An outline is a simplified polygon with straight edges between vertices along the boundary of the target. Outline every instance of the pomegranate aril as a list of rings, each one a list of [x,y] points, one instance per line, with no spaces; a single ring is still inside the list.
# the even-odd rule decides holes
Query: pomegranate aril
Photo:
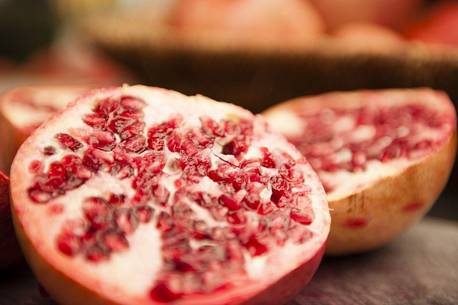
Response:
[[[97,263],[108,259],[109,253],[101,246],[97,245],[93,245],[86,249],[85,255],[86,259],[92,262]]]
[[[245,224],[246,222],[246,217],[244,213],[242,212],[228,212],[226,216],[227,221],[229,224],[238,225]]]
[[[116,230],[112,230],[114,229],[103,232],[102,235],[101,241],[106,248],[112,251],[121,251],[126,249],[130,246],[125,236],[122,232]]]
[[[61,253],[62,253],[67,256],[74,256],[80,251],[81,247],[81,243],[80,239],[76,236],[72,234],[61,234],[57,239],[57,247]]]
[[[43,163],[41,161],[35,160],[31,162],[29,166],[29,172],[33,174],[38,174],[42,172],[43,168]]]
[[[232,198],[224,194],[222,194],[219,198],[218,200],[221,205],[227,208],[232,211],[235,211],[240,209],[241,208],[241,204]]]
[[[275,168],[276,166],[275,162],[272,155],[267,148],[263,147],[261,149],[262,154],[263,152],[263,157],[261,163],[262,166],[268,168]]]
[[[172,290],[167,283],[163,281],[159,281],[150,292],[150,296],[153,301],[164,303],[172,302],[179,299],[183,294],[183,293],[175,291]]]
[[[142,100],[138,98],[130,96],[123,96],[121,99],[121,106],[125,109],[136,112],[142,110],[146,105],[145,101]]]
[[[302,213],[300,210],[296,209],[292,209],[290,213],[291,219],[301,224],[306,225],[310,225],[313,221],[312,215]]]
[[[126,149],[127,152],[132,152],[139,153],[145,150],[146,146],[146,140],[144,136],[140,135],[136,135],[123,141],[122,143],[122,147]]]
[[[260,241],[256,235],[252,235],[244,245],[252,256],[259,256],[264,254],[268,251],[268,247]]]
[[[104,131],[96,131],[90,136],[88,140],[88,144],[92,145],[94,148],[99,149],[105,151],[112,151],[116,144],[116,140],[114,135],[112,133]]]
[[[87,125],[97,129],[104,129],[106,125],[107,122],[105,118],[101,117],[97,114],[89,114],[83,117],[83,119],[84,123],[87,124]]]
[[[128,208],[117,208],[117,209],[113,211],[113,216],[112,214],[113,221],[113,225],[117,228],[119,229],[126,234],[130,234],[132,233],[137,229],[138,225],[138,220],[135,213],[134,213],[132,209]]]
[[[67,148],[75,152],[83,147],[83,144],[70,135],[68,134],[62,133],[58,133],[57,135],[56,133],[56,138],[59,142],[63,148]]]
[[[154,209],[148,206],[136,206],[134,210],[136,217],[141,223],[148,223],[152,218],[154,214]]]
[[[46,156],[51,156],[55,154],[56,153],[56,149],[52,146],[47,146],[43,148],[43,154]]]

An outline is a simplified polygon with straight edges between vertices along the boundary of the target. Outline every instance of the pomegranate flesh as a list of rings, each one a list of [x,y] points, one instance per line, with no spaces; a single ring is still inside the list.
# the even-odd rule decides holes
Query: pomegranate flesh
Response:
[[[365,91],[345,93],[333,93],[312,97],[301,98],[278,105],[264,113],[272,128],[286,136],[301,151],[317,172],[327,192],[333,223],[326,251],[331,254],[346,254],[374,249],[388,242],[418,220],[427,212],[446,184],[454,160],[456,147],[456,114],[453,105],[444,93],[425,89]]]
[[[67,104],[88,89],[83,87],[75,86],[28,86],[26,87],[19,87],[9,91],[0,96],[0,124],[2,127],[0,131],[0,137],[4,144],[0,149],[4,169],[7,170],[12,161],[17,150],[22,143],[31,133],[54,113],[64,108]]]
[[[329,229],[330,218],[323,188],[317,176],[300,153],[281,136],[269,132],[264,120],[237,106],[216,102],[201,96],[188,97],[172,91],[141,86],[125,87],[93,91],[42,125],[21,147],[13,163],[11,176],[13,211],[17,232],[28,260],[38,279],[50,294],[61,304],[209,304],[280,304],[285,302],[310,280],[320,261]],[[46,147],[52,146],[53,154],[44,153]]]

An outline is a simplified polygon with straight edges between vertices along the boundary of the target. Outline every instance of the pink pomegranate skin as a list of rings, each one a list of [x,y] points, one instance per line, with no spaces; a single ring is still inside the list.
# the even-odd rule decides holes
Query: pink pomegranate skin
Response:
[[[22,250],[40,282],[59,304],[170,304],[218,305],[218,304],[284,304],[310,281],[321,260],[331,221],[322,186],[312,169],[297,150],[282,137],[269,132],[262,118],[232,104],[218,103],[202,96],[187,97],[172,91],[139,86],[92,91],[46,122],[21,147],[11,168],[13,219]],[[180,235],[166,233],[175,228],[181,230],[187,226],[182,220],[205,220],[210,229],[216,224],[227,224],[238,233],[223,243],[214,237],[205,237],[205,231],[192,231],[193,247],[199,247],[199,250],[209,246],[216,247],[218,243],[231,251],[226,252],[227,268],[217,269],[232,280],[221,286],[209,286],[205,279],[214,274],[210,269],[201,273],[192,260],[189,264],[181,260],[186,257],[178,254],[183,244],[168,248],[171,241]],[[87,234],[94,230],[103,230],[105,223],[95,221],[98,215],[88,213],[85,204],[89,202],[99,208],[104,199],[95,194],[124,190],[124,196],[109,196],[115,210],[111,212],[108,225],[132,230],[131,234],[124,230],[126,239],[108,242],[96,236],[96,246],[111,247],[112,251],[102,258],[85,248],[76,253],[74,239],[60,239],[70,225],[74,225],[75,216],[87,217],[82,219],[89,225],[78,246],[91,242]],[[143,224],[133,227],[133,221],[118,222],[116,204],[124,204],[124,198],[129,205],[141,199],[147,189],[138,190],[134,197],[132,193],[140,183],[147,183],[157,178],[149,176],[142,166],[152,156],[152,150],[163,151],[167,166],[162,165],[165,172],[157,174],[158,164],[153,162],[149,168],[160,178],[169,172],[171,176],[153,189],[161,190],[148,205],[154,207],[153,215],[142,214],[134,217]],[[197,166],[197,172],[178,168],[194,164],[208,152],[208,139],[199,132],[211,132],[218,141],[212,146],[211,167],[217,169],[231,165],[231,172],[243,175],[245,166],[252,169],[250,164],[259,164],[258,170],[249,171],[251,182],[236,179],[222,183],[225,173]],[[56,170],[56,160],[84,155],[84,168],[80,166],[62,188],[49,191],[49,186],[56,185],[62,169]],[[186,191],[198,187],[203,196],[215,194],[215,186],[224,192],[212,203],[227,207],[220,210],[226,219],[204,213],[197,205],[203,207],[197,197],[188,197]],[[125,158],[135,157],[134,171],[123,171],[116,167],[109,168],[114,160],[106,156],[125,148]],[[231,197],[236,189],[236,194],[252,195],[249,186],[267,185],[258,209],[248,209],[254,203],[244,196],[242,208],[238,197]],[[133,137],[120,130],[121,116],[133,116],[144,123]],[[290,235],[275,236],[283,226],[273,228],[269,222],[264,222],[264,216],[284,215],[281,218],[270,218],[277,221],[286,218]],[[175,218],[174,214],[184,201],[197,210],[195,214]],[[272,238],[266,231],[255,231],[260,235],[248,235],[248,239],[242,237],[253,224],[273,229]],[[216,256],[205,257],[195,252],[195,259],[209,259],[204,268],[218,266],[220,259]],[[101,137],[99,131],[109,127],[116,131],[116,137]],[[56,149],[50,157],[43,153],[50,140]],[[172,225],[161,215],[167,215],[169,207],[174,221],[178,221]],[[191,151],[193,158],[183,158],[177,163],[173,157],[179,154],[183,157]],[[290,183],[294,186],[289,195],[280,190]],[[40,164],[49,164],[50,171],[44,176]],[[230,130],[246,130],[232,138]],[[131,141],[145,134],[146,142]],[[192,141],[196,147],[207,146],[201,151],[193,151]],[[171,184],[169,178],[186,174]],[[164,191],[170,188],[170,196],[164,201]],[[205,180],[208,186],[200,190],[200,183]],[[286,175],[288,183],[274,174]],[[280,198],[295,198],[291,204]],[[98,167],[96,161],[110,162]],[[69,132],[75,138],[72,139],[62,133]],[[160,262],[152,272],[149,267]],[[47,189],[36,187],[41,182]],[[197,277],[187,282],[188,275]],[[100,120],[100,115],[107,117],[106,121]],[[166,126],[176,126],[166,132]],[[200,239],[206,241],[201,249]],[[184,283],[177,291],[177,283]],[[274,143],[268,148],[263,143]],[[103,156],[103,161],[92,157]],[[270,209],[262,203],[271,203]],[[241,214],[231,214],[237,209]],[[173,266],[167,260],[173,258]],[[238,137],[245,135],[247,140]],[[244,263],[239,265],[240,257]]]
[[[20,251],[19,246],[16,240],[11,215],[9,201],[9,179],[4,173],[0,171],[0,249],[2,249],[0,252],[0,269],[8,269],[22,260],[22,255]]]
[[[410,104],[420,105],[420,109],[429,105],[427,113],[437,113],[439,140],[423,154],[418,157],[398,157],[392,162],[382,162],[379,168],[366,176],[359,184],[348,182],[355,181],[358,171],[347,175],[343,182],[336,182],[335,173],[339,171],[338,165],[333,171],[327,172],[321,166],[315,167],[311,161],[314,157],[305,150],[300,149],[308,158],[324,183],[328,198],[332,220],[331,230],[327,246],[326,253],[332,255],[340,255],[356,253],[372,250],[384,245],[421,219],[430,208],[441,192],[447,182],[455,158],[456,148],[456,112],[451,102],[445,93],[425,89],[339,92],[295,99],[275,106],[264,113],[272,128],[282,133],[297,146],[304,138],[303,147],[307,147],[306,130],[298,127],[293,136],[284,126],[291,126],[295,115],[308,111],[312,113],[325,109],[351,109],[357,107],[367,108],[371,105],[402,105]],[[337,193],[334,189],[339,187],[339,183],[346,186]],[[407,162],[401,166],[393,165],[393,162]],[[332,119],[334,125],[338,119]],[[335,156],[330,151],[329,156]],[[337,141],[344,140],[337,137]],[[348,164],[340,166],[352,166]]]

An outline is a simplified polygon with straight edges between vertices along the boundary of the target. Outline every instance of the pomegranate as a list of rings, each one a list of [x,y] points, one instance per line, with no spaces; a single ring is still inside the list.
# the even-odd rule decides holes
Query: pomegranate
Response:
[[[408,27],[406,34],[410,39],[420,41],[431,44],[453,47],[458,47],[458,4],[455,2],[444,2],[437,5],[424,17]]]
[[[195,37],[201,34],[211,35],[212,43],[222,40],[227,43],[257,45],[273,44],[285,47],[314,41],[323,32],[324,28],[320,16],[309,3],[302,0],[266,0],[262,1],[252,0],[178,0],[172,7],[168,17],[168,22],[183,34]]]
[[[311,2],[318,10],[329,27],[334,30],[347,23],[356,22],[364,22],[380,24],[382,25],[396,27],[402,26],[405,21],[414,14],[421,4],[422,0],[306,0]]]
[[[22,258],[17,242],[15,238],[14,230],[13,225],[11,220],[11,216],[9,202],[9,179],[4,173],[0,171],[0,249],[2,249],[0,252],[0,270],[5,269],[19,262]]]
[[[405,47],[403,38],[397,33],[389,28],[371,23],[359,23],[355,22],[344,25],[334,32],[334,37],[338,39],[338,42],[347,48],[354,50],[373,51],[384,51],[391,52],[394,50],[398,50]]]
[[[282,137],[269,132],[264,120],[237,106],[215,102],[202,96],[188,97],[168,90],[139,86],[97,90],[88,94],[45,123],[21,146],[12,165],[11,178],[12,209],[18,235],[27,258],[38,279],[50,294],[61,304],[158,304],[171,302],[178,304],[281,304],[307,283],[318,266],[329,230],[330,218],[323,188],[317,176],[300,153]]]
[[[0,96],[0,124],[2,127],[0,131],[0,136],[3,145],[0,149],[4,169],[8,169],[10,164],[18,148],[27,137],[40,125],[54,113],[63,108],[71,101],[88,89],[78,86],[27,86],[17,88],[9,91]]]
[[[426,89],[398,90],[365,91],[345,93],[331,93],[313,97],[300,98],[274,107],[265,113],[273,129],[282,133],[304,154],[320,177],[327,193],[333,222],[327,248],[329,254],[345,254],[366,251],[382,246],[418,220],[426,213],[445,185],[455,157],[456,141],[456,115],[453,105],[444,93]]]

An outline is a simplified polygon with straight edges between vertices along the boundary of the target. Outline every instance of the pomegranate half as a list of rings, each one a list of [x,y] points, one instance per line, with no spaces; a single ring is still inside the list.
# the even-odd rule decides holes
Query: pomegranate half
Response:
[[[455,158],[456,142],[456,114],[453,106],[446,94],[428,89],[363,91],[344,93],[333,93],[296,99],[268,109],[265,114],[272,128],[286,136],[305,156],[319,175],[326,190],[331,212],[332,226],[327,247],[327,254],[345,254],[366,251],[382,246],[418,220],[426,213],[445,186]]]
[[[11,163],[17,150],[24,140],[39,126],[53,114],[62,109],[70,102],[88,89],[80,86],[25,86],[16,88],[6,92],[0,96],[0,127],[0,136],[3,145],[0,149],[0,155],[2,159],[4,169],[8,170]]]
[[[269,132],[262,118],[234,105],[216,102],[202,96],[188,97],[172,91],[141,86],[98,90],[88,94],[42,125],[21,147],[12,165],[11,180],[12,207],[17,233],[27,258],[42,285],[60,304],[156,304],[172,302],[176,304],[280,304],[296,293],[310,280],[321,259],[330,224],[330,217],[324,191],[318,177],[300,153],[281,136]]]

